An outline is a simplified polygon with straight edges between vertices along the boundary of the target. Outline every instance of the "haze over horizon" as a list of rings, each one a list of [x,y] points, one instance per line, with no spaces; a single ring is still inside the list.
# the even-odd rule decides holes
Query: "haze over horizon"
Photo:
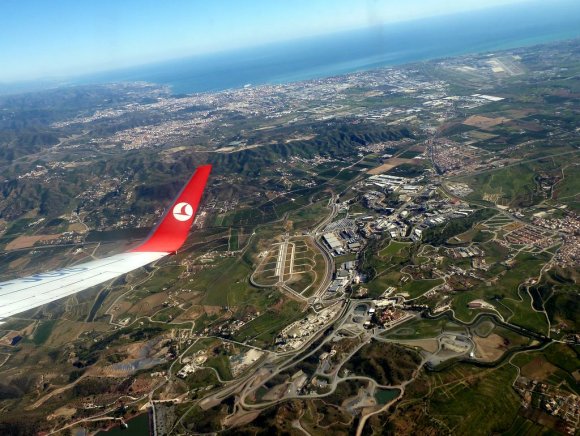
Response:
[[[366,1],[363,6],[352,0],[324,0],[313,3],[306,0],[273,3],[255,0],[242,3],[231,1],[208,4],[181,0],[162,5],[154,2],[143,3],[133,0],[121,3],[106,1],[86,5],[67,0],[56,5],[38,1],[19,3],[4,3],[0,8],[2,23],[0,30],[0,62],[3,66],[0,76],[0,82],[11,83],[39,80],[60,79],[211,53],[227,51],[362,28],[385,26],[389,24],[523,3],[544,3],[533,0],[450,0],[443,4],[435,0],[420,0],[404,5],[394,1]],[[569,0],[555,0],[554,7],[569,5]]]

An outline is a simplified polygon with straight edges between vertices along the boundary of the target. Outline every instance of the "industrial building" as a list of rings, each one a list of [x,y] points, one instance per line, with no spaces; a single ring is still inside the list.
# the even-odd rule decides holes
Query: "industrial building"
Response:
[[[342,248],[342,244],[335,234],[333,233],[327,233],[323,235],[324,242],[331,248],[329,249],[336,250]]]

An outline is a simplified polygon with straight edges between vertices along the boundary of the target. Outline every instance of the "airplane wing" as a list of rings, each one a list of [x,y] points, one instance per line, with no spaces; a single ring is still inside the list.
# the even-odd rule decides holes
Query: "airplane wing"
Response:
[[[32,309],[73,294],[110,280],[176,252],[186,240],[211,170],[211,165],[205,165],[198,168],[146,240],[130,251],[105,258],[49,272],[39,273],[31,276],[0,283],[0,321],[5,318]]]

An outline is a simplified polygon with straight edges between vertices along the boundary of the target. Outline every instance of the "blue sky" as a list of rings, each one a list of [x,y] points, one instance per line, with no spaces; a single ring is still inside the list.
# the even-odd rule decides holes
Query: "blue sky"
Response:
[[[523,2],[528,0],[241,0],[90,0],[5,0],[0,2],[0,81],[8,82],[55,77],[65,77],[192,55],[232,49],[368,26],[409,20]]]

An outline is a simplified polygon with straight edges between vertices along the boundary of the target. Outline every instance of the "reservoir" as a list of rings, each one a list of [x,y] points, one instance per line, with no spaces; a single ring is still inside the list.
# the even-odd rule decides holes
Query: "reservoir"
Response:
[[[383,405],[388,403],[396,398],[397,398],[400,393],[400,389],[377,389],[375,393],[375,398],[379,404]]]
[[[129,427],[125,429],[117,426],[107,431],[98,432],[98,436],[150,436],[149,423],[149,417],[148,413],[144,413],[133,418],[128,421],[126,421]]]

